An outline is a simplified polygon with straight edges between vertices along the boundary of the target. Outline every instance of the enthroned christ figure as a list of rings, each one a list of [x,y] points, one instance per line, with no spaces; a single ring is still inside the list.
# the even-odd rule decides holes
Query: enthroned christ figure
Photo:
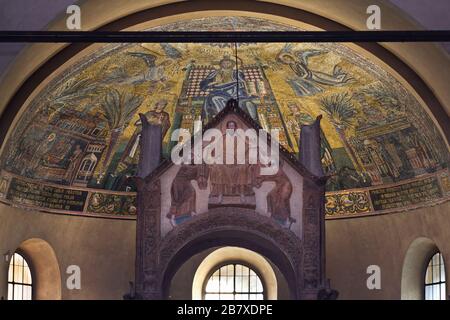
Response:
[[[210,203],[219,205],[224,204],[236,203],[245,204],[255,204],[250,202],[254,202],[254,192],[253,188],[256,175],[257,165],[249,163],[249,152],[252,145],[246,139],[246,137],[241,135],[242,130],[236,131],[238,128],[236,121],[231,120],[226,123],[226,129],[223,135],[223,156],[224,164],[214,164],[210,165],[209,175],[211,184]],[[244,139],[245,149],[245,163],[238,163],[238,143],[242,143]]]

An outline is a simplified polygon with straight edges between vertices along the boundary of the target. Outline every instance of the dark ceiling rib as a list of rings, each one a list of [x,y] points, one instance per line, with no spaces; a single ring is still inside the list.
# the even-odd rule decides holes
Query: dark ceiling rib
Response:
[[[123,31],[0,31],[0,42],[7,43],[19,42],[40,43],[138,43],[142,42],[149,43],[178,43],[247,42],[272,43],[289,42],[450,42],[450,30],[435,30],[433,31],[300,31],[266,32],[177,32],[141,31],[137,32]]]

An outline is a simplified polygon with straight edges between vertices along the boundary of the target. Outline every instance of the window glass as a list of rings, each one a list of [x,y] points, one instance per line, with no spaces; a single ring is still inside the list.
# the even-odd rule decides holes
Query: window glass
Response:
[[[262,281],[255,271],[246,266],[239,264],[228,264],[216,270],[207,281],[205,286],[204,299],[207,300],[264,300],[264,287]]]
[[[32,300],[32,280],[31,271],[27,262],[24,257],[17,253],[16,253],[11,257],[8,273],[8,300]]]
[[[425,300],[446,300],[445,277],[445,271],[443,259],[442,255],[439,251],[431,258],[427,267],[425,278]]]

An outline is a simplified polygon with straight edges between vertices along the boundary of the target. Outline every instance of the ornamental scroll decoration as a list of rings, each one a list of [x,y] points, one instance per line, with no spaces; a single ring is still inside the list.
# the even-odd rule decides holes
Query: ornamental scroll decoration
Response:
[[[187,242],[198,234],[226,228],[231,228],[242,231],[255,232],[277,243],[282,251],[286,253],[294,267],[299,268],[301,259],[299,253],[302,247],[300,239],[291,231],[281,227],[277,222],[272,219],[261,215],[250,209],[231,207],[218,207],[210,210],[208,213],[195,216],[187,222],[172,230],[166,235],[161,244],[160,260],[161,266],[167,265],[178,250],[184,246]]]
[[[327,194],[326,197],[325,211],[328,216],[332,216],[344,214],[352,214],[363,213],[372,211],[370,204],[370,201],[368,193],[364,191],[360,192],[347,192],[343,193]]]
[[[143,179],[137,178],[135,179],[138,189],[138,195],[137,199],[139,208],[137,218],[137,232],[136,255],[136,291],[135,296],[139,299],[149,299],[153,300],[162,298],[159,282],[158,264],[158,255],[161,237],[160,232],[161,193],[161,188],[160,181],[157,180],[150,184],[144,183]]]

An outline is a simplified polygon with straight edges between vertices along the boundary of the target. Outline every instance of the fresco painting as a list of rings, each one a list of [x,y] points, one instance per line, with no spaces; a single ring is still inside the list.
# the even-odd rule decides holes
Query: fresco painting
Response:
[[[406,90],[392,75],[360,54],[341,44],[283,43],[246,43],[237,46],[237,60],[234,44],[188,44],[110,44],[93,54],[81,59],[61,74],[57,75],[29,104],[11,133],[0,157],[1,170],[15,175],[68,187],[73,186],[91,189],[133,192],[135,188],[128,178],[136,174],[141,126],[138,113],[144,113],[150,122],[161,124],[163,129],[163,156],[168,157],[175,142],[171,141],[172,132],[180,127],[194,132],[194,120],[201,120],[205,125],[222,109],[229,98],[239,98],[239,106],[265,129],[280,129],[279,143],[290,152],[298,153],[298,141],[302,125],[310,123],[322,113],[322,161],[325,172],[330,176],[326,191],[334,192],[375,187],[404,181],[447,170],[450,154],[441,134],[414,95]],[[211,17],[162,26],[151,30],[179,30],[183,28],[202,31],[250,30],[292,30],[292,27],[257,18],[243,17]],[[368,198],[358,193],[346,193],[346,197],[362,199]],[[367,204],[359,205],[362,211],[367,211]]]

